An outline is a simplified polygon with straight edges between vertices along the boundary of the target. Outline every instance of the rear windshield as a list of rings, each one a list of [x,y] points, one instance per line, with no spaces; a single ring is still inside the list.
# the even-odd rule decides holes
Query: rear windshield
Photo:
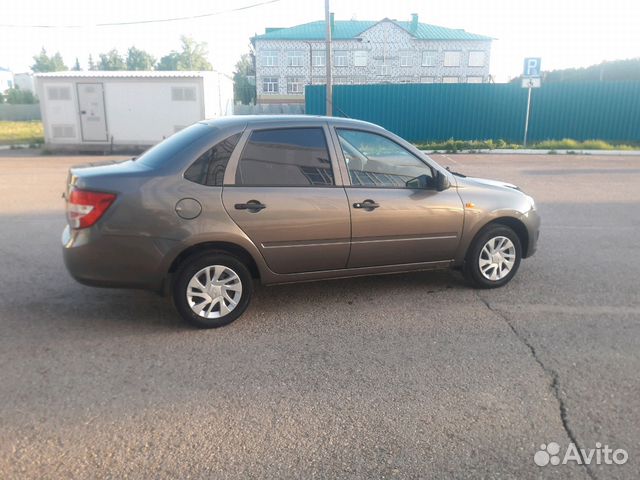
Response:
[[[174,134],[143,153],[137,160],[147,166],[154,168],[162,165],[195,141],[211,131],[210,127],[200,123],[196,123]]]

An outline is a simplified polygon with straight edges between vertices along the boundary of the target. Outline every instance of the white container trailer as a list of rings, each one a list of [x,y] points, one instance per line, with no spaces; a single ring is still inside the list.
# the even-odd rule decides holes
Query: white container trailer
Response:
[[[183,128],[200,120],[233,114],[233,86],[231,78],[216,72],[160,71],[66,71],[40,74],[35,76],[45,134],[45,144],[50,147],[88,149],[94,146],[97,150],[147,147],[155,144]]]

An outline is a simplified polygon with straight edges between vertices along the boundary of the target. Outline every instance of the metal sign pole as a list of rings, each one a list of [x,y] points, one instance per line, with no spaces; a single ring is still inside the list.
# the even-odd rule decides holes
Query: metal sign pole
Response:
[[[331,17],[329,4],[329,0],[325,0],[326,46],[326,116],[332,116],[332,64],[332,59],[331,44],[332,40],[331,21]]]
[[[528,89],[527,107],[526,111],[526,115],[524,133],[524,138],[523,145],[526,149],[527,143],[528,129],[530,112],[531,96],[532,87],[531,85],[531,81],[530,81]]]

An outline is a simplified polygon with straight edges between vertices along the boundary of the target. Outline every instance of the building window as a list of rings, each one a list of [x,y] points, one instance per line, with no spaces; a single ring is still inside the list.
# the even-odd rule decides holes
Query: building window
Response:
[[[278,66],[278,55],[277,51],[271,50],[267,51],[262,52],[263,64],[263,66]]]
[[[411,77],[400,77],[398,81],[400,82],[398,83],[414,83],[414,79]]]
[[[469,54],[468,66],[471,67],[483,67],[485,62],[485,52],[483,51],[470,51]]]
[[[434,83],[434,77],[432,76],[424,76],[420,78],[420,83]]]
[[[172,97],[172,101],[196,101],[196,96],[195,87],[172,87],[171,92]]]
[[[304,93],[304,82],[302,77],[287,77],[287,93],[289,94],[300,95]]]
[[[459,67],[460,63],[461,51],[444,51],[444,67]]]
[[[303,65],[304,61],[304,54],[300,51],[288,51],[287,54],[287,65],[290,67],[298,67]]]
[[[389,65],[383,64],[378,66],[378,75],[385,76],[389,75]]]
[[[422,66],[424,66],[431,67],[436,66],[436,58],[437,52],[435,51],[423,51],[422,56]]]
[[[354,51],[354,66],[358,67],[362,67],[367,66],[367,51]]]
[[[413,56],[412,52],[400,52],[400,66],[403,67],[408,67],[412,66],[412,56]]]
[[[69,87],[48,87],[47,90],[48,100],[70,100],[70,91]]]
[[[333,83],[337,85],[343,84],[342,85],[350,83],[348,81],[348,77],[342,76],[337,76],[333,78]]]
[[[479,83],[483,83],[483,77],[481,76],[468,76],[467,79],[467,83],[474,83],[478,84]]]
[[[326,66],[326,51],[324,50],[314,50],[312,56],[312,62],[313,66],[319,67],[323,67]]]
[[[326,77],[324,76],[314,76],[312,79],[312,84],[317,85],[322,85],[326,83]]]
[[[264,77],[263,80],[263,93],[268,94],[277,94],[279,90],[278,79],[278,77]]]
[[[341,50],[336,50],[334,53],[334,65],[337,67],[344,67],[348,66],[348,56],[347,51]]]
[[[365,76],[354,76],[351,83],[354,84],[367,84],[367,77]]]
[[[442,83],[448,84],[452,84],[459,83],[459,79],[458,77],[450,76],[444,76],[442,79]]]

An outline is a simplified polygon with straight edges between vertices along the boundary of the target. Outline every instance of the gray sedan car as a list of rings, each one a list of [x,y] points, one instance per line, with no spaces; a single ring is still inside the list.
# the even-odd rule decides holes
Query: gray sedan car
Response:
[[[197,123],[168,138],[139,157],[122,162],[70,168],[66,193],[68,225],[61,236],[65,263],[73,278],[87,285],[149,289],[171,294],[176,308],[186,320],[200,327],[219,327],[239,318],[250,302],[254,278],[265,285],[449,267],[460,268],[472,286],[483,288],[499,287],[512,280],[522,260],[535,252],[540,222],[533,199],[511,184],[468,177],[448,171],[410,144],[379,126],[351,119],[304,116],[240,116]]]

